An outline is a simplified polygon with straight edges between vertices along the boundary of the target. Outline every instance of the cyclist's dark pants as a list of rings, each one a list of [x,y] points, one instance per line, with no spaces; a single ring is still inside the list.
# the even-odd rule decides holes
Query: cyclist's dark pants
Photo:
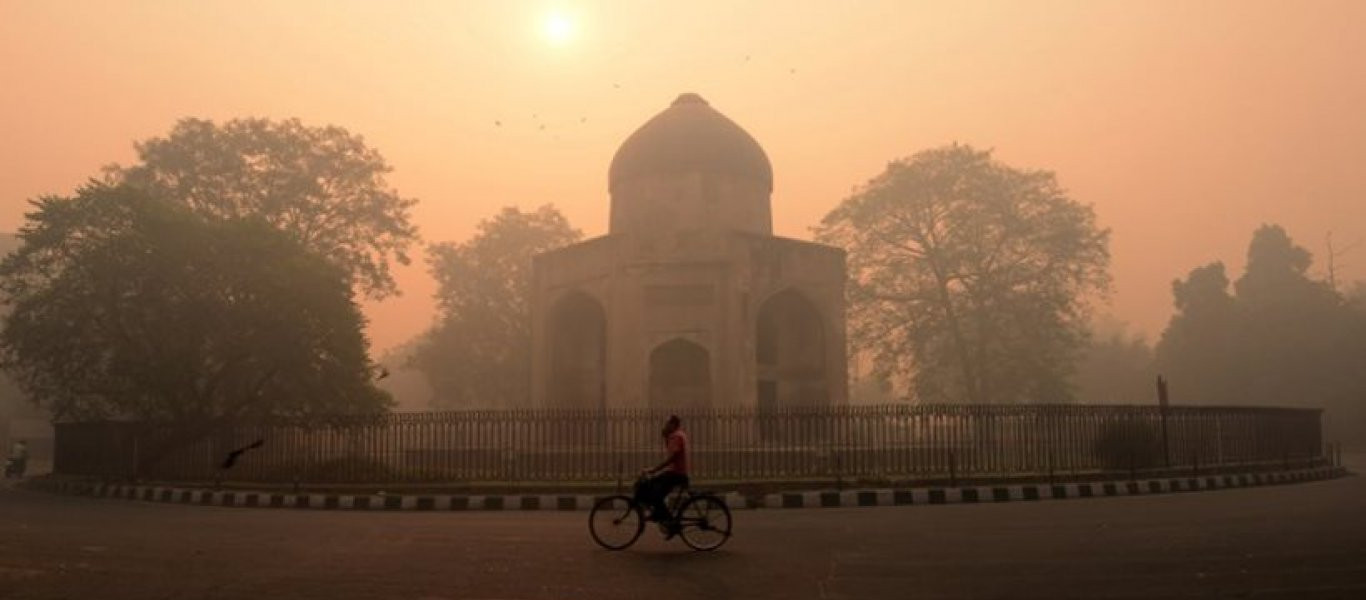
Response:
[[[642,482],[640,486],[636,491],[636,498],[643,504],[652,508],[650,518],[658,520],[666,517],[669,513],[664,501],[672,490],[680,486],[686,486],[689,481],[688,476],[671,471],[665,471]]]
[[[4,472],[5,478],[22,478],[26,470],[27,458],[11,458],[6,461]]]

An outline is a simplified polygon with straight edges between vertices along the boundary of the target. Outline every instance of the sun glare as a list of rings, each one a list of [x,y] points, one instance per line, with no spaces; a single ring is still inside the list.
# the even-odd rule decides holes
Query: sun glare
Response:
[[[542,34],[549,43],[556,45],[562,45],[572,41],[576,33],[575,23],[569,15],[559,11],[553,11],[545,15],[542,25]]]

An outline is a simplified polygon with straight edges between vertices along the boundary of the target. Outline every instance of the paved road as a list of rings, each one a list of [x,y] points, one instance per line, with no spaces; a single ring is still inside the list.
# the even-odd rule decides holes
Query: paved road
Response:
[[[1036,598],[1167,597],[1366,598],[1366,478],[1352,477],[1326,482],[1202,493],[1026,503],[737,512],[737,535],[720,553],[694,553],[651,532],[630,552],[611,553],[597,549],[586,535],[585,513],[355,513],[183,506],[67,497],[0,489],[0,599],[144,599],[159,598],[259,599],[618,598]]]

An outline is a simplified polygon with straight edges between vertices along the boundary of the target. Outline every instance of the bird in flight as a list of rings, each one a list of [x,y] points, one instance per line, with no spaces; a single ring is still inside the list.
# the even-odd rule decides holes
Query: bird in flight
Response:
[[[231,451],[227,456],[221,467],[223,469],[230,469],[235,465],[240,456],[249,450],[259,448],[264,444],[263,438],[258,440],[247,446]]]

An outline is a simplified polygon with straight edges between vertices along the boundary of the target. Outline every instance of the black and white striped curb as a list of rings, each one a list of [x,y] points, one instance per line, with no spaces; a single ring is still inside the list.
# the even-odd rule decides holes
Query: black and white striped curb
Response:
[[[866,507],[1030,501],[1144,495],[1212,490],[1305,482],[1340,477],[1347,473],[1343,467],[1320,467],[1276,472],[1253,473],[1061,484],[1037,484],[839,491],[823,491],[769,494],[764,497],[762,507],[769,508]]]
[[[731,508],[798,508],[895,506],[1051,500],[1058,499],[1159,494],[1294,483],[1334,478],[1347,474],[1343,467],[1321,467],[1275,472],[1084,483],[899,489],[878,489],[843,491],[817,491],[769,494],[759,499],[732,492],[721,495]],[[127,485],[41,479],[28,481],[24,487],[48,492],[95,497],[212,506],[350,510],[439,511],[513,511],[548,510],[565,511],[588,510],[600,495],[481,495],[303,494],[241,490],[226,491],[162,486]]]
[[[179,487],[102,484],[73,481],[54,481],[32,480],[25,487],[37,490],[72,495],[210,506],[354,510],[456,511],[477,510],[554,510],[565,511],[588,510],[601,495],[412,495],[390,494],[315,494],[268,492],[244,490],[213,490]],[[721,495],[730,507],[751,507],[742,495],[733,492]]]

